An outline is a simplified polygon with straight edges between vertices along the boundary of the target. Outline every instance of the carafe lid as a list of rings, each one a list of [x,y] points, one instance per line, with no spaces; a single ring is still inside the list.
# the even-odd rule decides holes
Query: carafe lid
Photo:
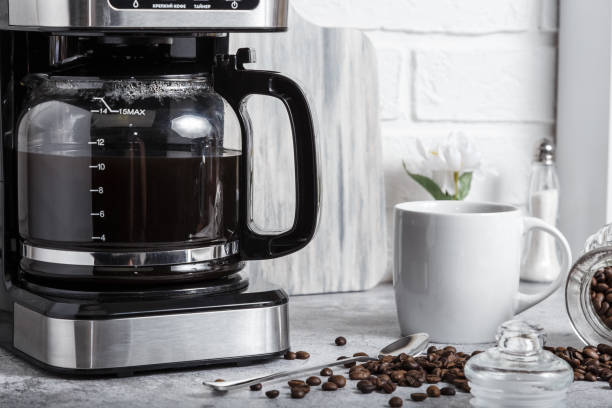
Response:
[[[573,371],[569,364],[552,353],[543,349],[545,334],[542,328],[535,324],[520,320],[512,320],[502,324],[498,330],[496,346],[469,359],[465,368],[465,374],[470,382],[476,406],[522,406],[521,402],[538,401],[541,407],[556,406],[564,400],[567,389],[573,380]]]

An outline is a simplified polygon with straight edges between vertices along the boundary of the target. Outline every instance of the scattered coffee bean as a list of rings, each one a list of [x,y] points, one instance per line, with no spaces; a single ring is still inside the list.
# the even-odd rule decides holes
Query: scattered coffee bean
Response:
[[[324,368],[320,371],[320,375],[323,376],[328,377],[332,375],[333,375],[333,371],[329,368]]]
[[[423,400],[427,399],[427,394],[423,393],[412,393],[411,395],[411,399],[416,402],[425,401]]]
[[[433,385],[432,385],[427,388],[426,392],[429,397],[436,398],[440,397],[441,393],[441,391],[437,386]]]
[[[305,397],[306,393],[302,389],[298,388],[293,388],[291,391],[291,398],[296,399],[301,399]]]
[[[334,391],[338,390],[338,385],[332,382],[327,382],[323,384],[322,389],[325,391]]]
[[[365,394],[369,394],[376,390],[376,385],[374,385],[371,381],[367,380],[362,380],[358,382],[357,387],[361,392]]]
[[[367,353],[363,352],[357,352],[359,353],[355,353],[354,352],[353,357],[357,357],[362,356],[367,357],[368,355]]]
[[[311,386],[316,386],[321,385],[321,381],[322,382],[320,378],[315,376],[310,376],[306,381],[307,384]]]
[[[225,382],[225,380],[223,379],[217,379],[213,382]]]
[[[307,384],[304,381],[295,379],[288,381],[288,383],[289,387],[294,388],[292,387],[303,386]]]
[[[440,392],[441,394],[447,396],[454,396],[456,393],[455,388],[451,387],[445,387],[440,390]]]
[[[296,354],[296,358],[301,360],[305,360],[309,358],[310,356],[311,355],[307,352],[303,351],[299,351],[294,354]]]
[[[389,406],[394,408],[398,408],[403,406],[403,402],[401,398],[399,397],[394,397],[389,400]]]
[[[340,336],[335,339],[335,344],[338,346],[343,346],[347,344],[347,341],[345,337]]]
[[[251,392],[252,391],[260,391],[262,388],[262,384],[260,383],[252,385],[250,387]]]
[[[308,394],[310,391],[310,386],[305,384],[306,385],[300,385],[290,388],[293,390],[297,389],[301,390],[306,394]]]
[[[370,376],[370,372],[366,370],[356,370],[354,371],[349,373],[349,378],[352,380],[364,380],[369,378]]]
[[[426,378],[426,382],[430,384],[435,384],[440,382],[441,380],[442,379],[438,376],[434,375],[427,375]]]
[[[346,379],[344,376],[340,375],[333,375],[329,377],[329,382],[335,383],[338,387],[339,388],[343,388],[346,384]]]
[[[284,359],[289,360],[295,360],[296,358],[296,353],[289,351],[287,351],[284,355]]]
[[[383,391],[385,393],[390,394],[394,392],[396,390],[397,386],[396,384],[390,381],[389,381],[382,383],[381,391]]]
[[[280,393],[279,392],[278,390],[270,390],[265,393],[265,395],[270,399],[274,399],[278,397]]]
[[[593,346],[587,346],[580,350],[572,347],[557,347],[555,348],[546,346],[545,349],[553,353],[570,364],[574,371],[574,381],[609,381],[612,377],[612,346],[600,343],[597,347]],[[592,292],[592,297],[597,296],[596,292]]]

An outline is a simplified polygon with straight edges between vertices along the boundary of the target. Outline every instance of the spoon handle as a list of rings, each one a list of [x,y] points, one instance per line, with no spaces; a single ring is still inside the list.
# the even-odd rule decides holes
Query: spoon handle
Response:
[[[287,371],[278,372],[270,375],[235,381],[213,382],[204,382],[203,384],[217,391],[228,391],[260,383],[285,377],[294,376],[318,370],[323,368],[347,364],[355,362],[363,362],[377,359],[376,357],[362,356],[358,356],[326,363],[318,365],[305,367],[298,369]]]

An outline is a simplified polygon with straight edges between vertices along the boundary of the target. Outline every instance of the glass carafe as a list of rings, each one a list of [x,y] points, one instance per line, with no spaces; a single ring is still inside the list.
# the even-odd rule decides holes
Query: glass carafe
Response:
[[[272,258],[288,254],[306,245],[314,233],[318,211],[318,186],[313,126],[306,99],[295,83],[276,73],[244,70],[233,56],[217,60],[215,75],[185,75],[113,78],[36,74],[24,79],[27,104],[18,123],[17,148],[17,200],[20,236],[23,247],[22,270],[33,276],[61,280],[111,282],[137,282],[212,278],[240,271],[244,260]],[[245,101],[249,94],[262,94],[277,97],[285,103],[293,124],[296,159],[296,217],[292,229],[280,234],[262,234],[251,227],[250,205],[252,164],[249,159],[251,136]]]

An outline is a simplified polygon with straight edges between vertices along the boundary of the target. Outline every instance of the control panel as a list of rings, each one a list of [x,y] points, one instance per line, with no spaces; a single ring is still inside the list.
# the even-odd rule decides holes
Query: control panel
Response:
[[[109,0],[110,5],[115,8],[121,10],[202,10],[254,10],[259,4],[260,0]]]

